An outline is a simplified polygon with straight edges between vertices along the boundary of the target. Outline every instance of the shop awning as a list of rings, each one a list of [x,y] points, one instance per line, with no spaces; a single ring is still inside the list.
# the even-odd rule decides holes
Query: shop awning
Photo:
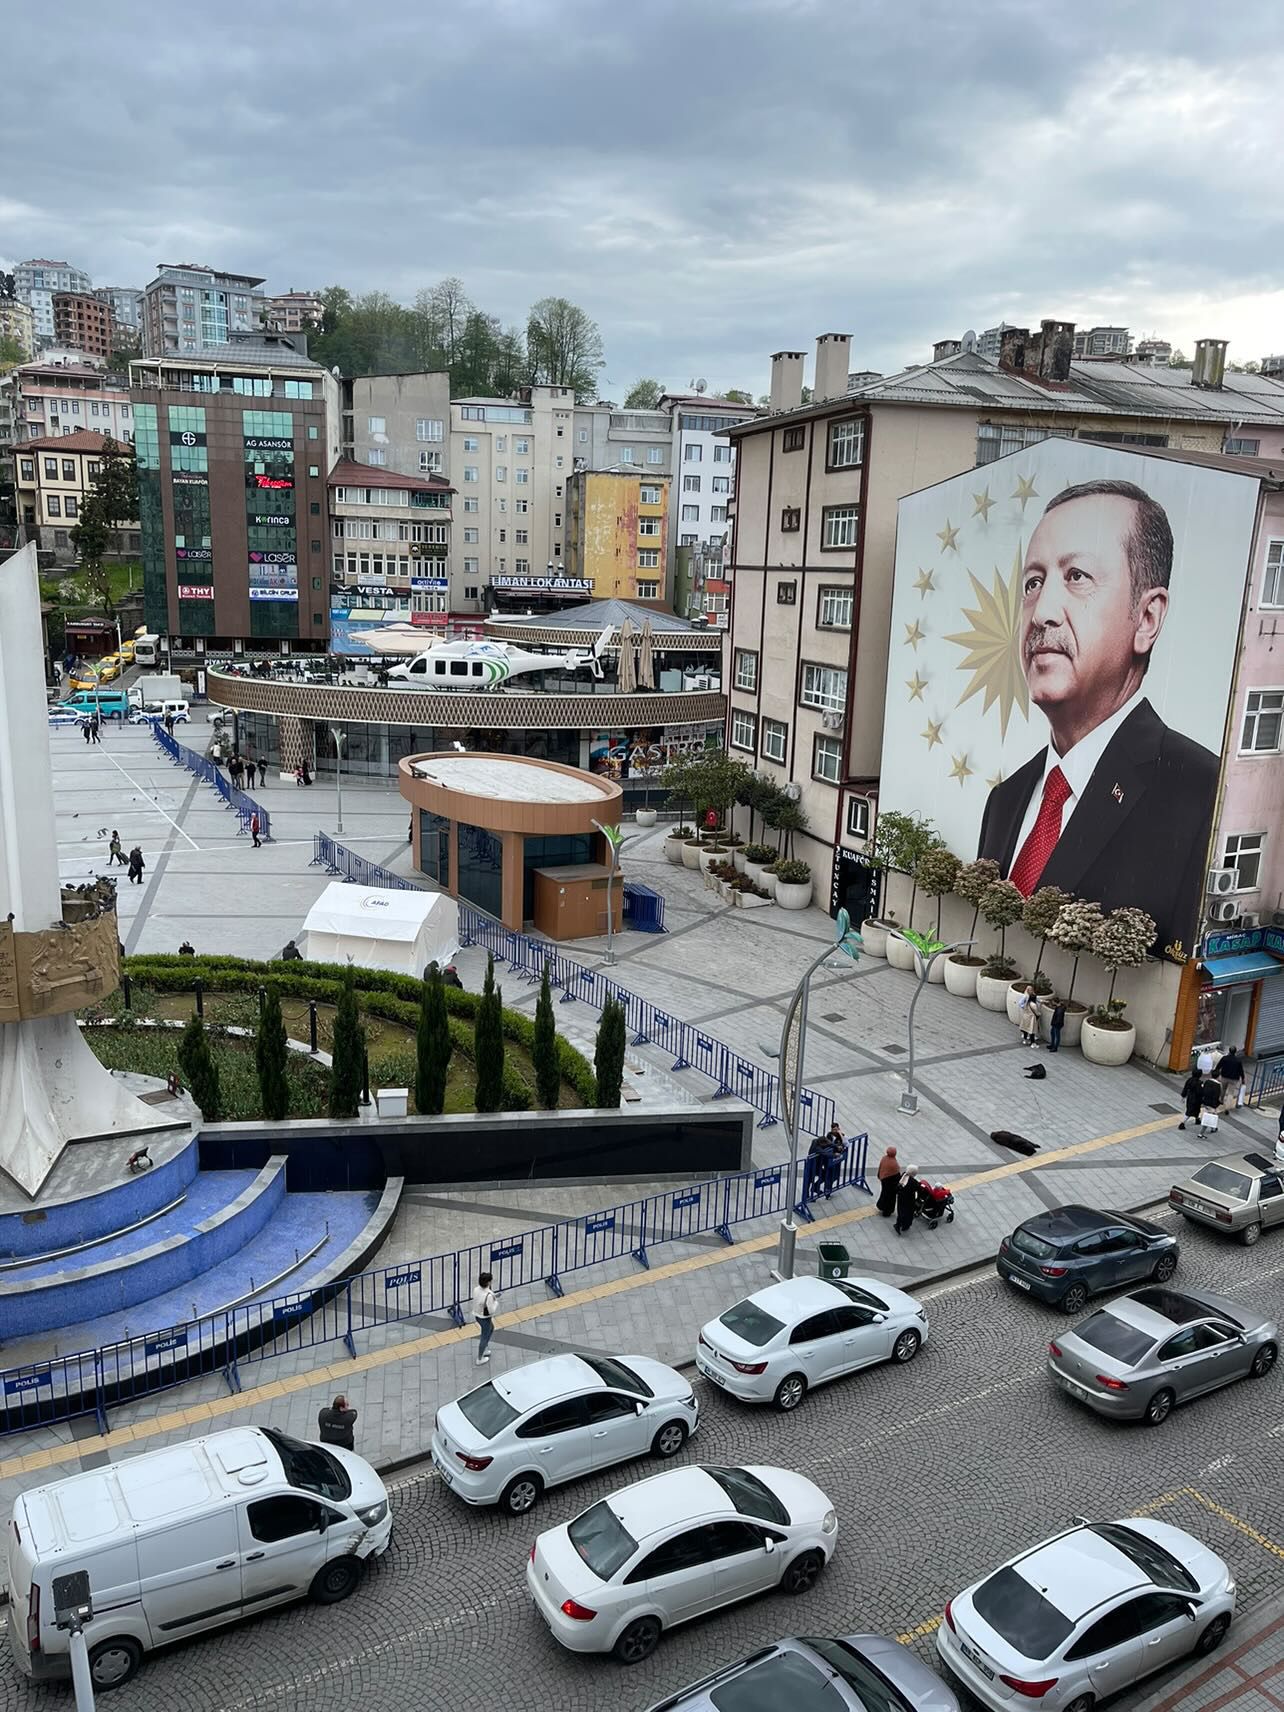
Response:
[[[1284,972],[1284,962],[1263,951],[1256,951],[1248,954],[1208,958],[1204,962],[1203,967],[1215,988],[1247,983]]]

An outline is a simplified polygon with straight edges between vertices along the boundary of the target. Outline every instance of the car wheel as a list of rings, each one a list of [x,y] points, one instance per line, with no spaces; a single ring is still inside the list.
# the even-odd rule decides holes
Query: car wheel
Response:
[[[1063,1712],[1090,1712],[1095,1705],[1095,1696],[1090,1692],[1079,1696],[1065,1708]]]
[[[310,1596],[314,1601],[324,1604],[338,1603],[350,1596],[360,1580],[361,1568],[359,1561],[351,1556],[343,1556],[328,1563],[315,1575],[310,1588]]]
[[[1088,1300],[1088,1291],[1082,1283],[1075,1283],[1068,1288],[1061,1299],[1060,1306],[1063,1311],[1069,1314],[1078,1314],[1082,1312]]]
[[[1175,1402],[1175,1395],[1170,1388],[1163,1388],[1153,1394],[1146,1407],[1143,1419],[1148,1426],[1159,1426],[1169,1417]]]
[[[1231,1620],[1228,1614],[1222,1613],[1203,1630],[1193,1650],[1197,1656],[1205,1656],[1213,1651],[1220,1645],[1226,1634]]]
[[[143,1647],[130,1637],[117,1637],[97,1644],[89,1653],[90,1674],[95,1688],[104,1691],[119,1687],[131,1679],[138,1669],[143,1657]]]
[[[906,1364],[913,1360],[918,1353],[921,1346],[921,1337],[913,1328],[907,1328],[899,1334],[894,1343],[892,1353],[892,1359],[899,1364]]]
[[[523,1515],[530,1511],[538,1501],[543,1491],[543,1482],[537,1474],[529,1473],[516,1476],[504,1488],[499,1501],[499,1508],[512,1515]]]
[[[1244,1227],[1240,1233],[1240,1241],[1245,1246],[1254,1246],[1260,1238],[1262,1228],[1260,1222],[1254,1222]]]
[[[1273,1368],[1277,1359],[1278,1351],[1275,1344],[1269,1342],[1262,1345],[1257,1351],[1252,1362],[1250,1370],[1251,1376],[1255,1378],[1261,1378],[1267,1375]]]
[[[1177,1257],[1171,1253],[1166,1253],[1160,1257],[1155,1266],[1152,1275],[1157,1282],[1165,1282],[1173,1276],[1177,1265]]]
[[[798,1595],[811,1590],[818,1580],[824,1568],[824,1559],[821,1553],[813,1550],[801,1554],[786,1567],[780,1585],[783,1592],[790,1595]]]
[[[797,1408],[806,1394],[807,1384],[803,1374],[794,1373],[785,1377],[779,1384],[774,1395],[775,1406],[782,1412],[791,1412]]]
[[[655,1650],[661,1635],[661,1624],[656,1618],[648,1616],[636,1619],[627,1626],[616,1641],[612,1651],[617,1660],[625,1664],[632,1665],[642,1662]]]
[[[670,1458],[680,1452],[686,1442],[688,1430],[685,1424],[678,1420],[673,1420],[661,1427],[652,1441],[652,1453],[659,1458]]]

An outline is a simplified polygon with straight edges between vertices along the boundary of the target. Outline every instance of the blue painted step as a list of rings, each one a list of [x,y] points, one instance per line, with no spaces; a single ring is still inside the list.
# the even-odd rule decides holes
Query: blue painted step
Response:
[[[193,1135],[176,1146],[171,1136],[164,1135],[153,1146],[157,1162],[152,1170],[134,1175],[121,1174],[120,1180],[95,1193],[81,1194],[67,1186],[64,1200],[56,1197],[64,1173],[57,1166],[39,1206],[44,1217],[32,1220],[30,1209],[0,1214],[0,1258],[5,1259],[49,1253],[121,1231],[169,1205],[186,1192],[197,1176],[199,1167],[197,1138]],[[76,1163],[79,1150],[96,1144],[76,1144],[64,1157],[68,1168]]]

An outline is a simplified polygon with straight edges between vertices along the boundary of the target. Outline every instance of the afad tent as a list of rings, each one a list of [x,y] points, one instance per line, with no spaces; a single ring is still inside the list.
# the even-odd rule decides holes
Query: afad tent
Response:
[[[458,907],[453,897],[426,891],[385,890],[332,881],[310,909],[303,928],[306,936],[304,954],[309,960],[348,963],[421,977],[428,962],[434,959],[444,966],[458,950]]]

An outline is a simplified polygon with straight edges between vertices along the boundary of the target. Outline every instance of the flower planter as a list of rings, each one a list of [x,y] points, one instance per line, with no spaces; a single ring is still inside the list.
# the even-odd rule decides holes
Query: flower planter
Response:
[[[888,936],[885,955],[889,963],[895,968],[914,972],[916,954],[913,946],[907,941],[890,932]]]
[[[683,865],[683,855],[684,843],[682,839],[670,835],[665,841],[665,854],[670,863],[677,865]]]
[[[724,845],[711,843],[700,846],[697,852],[698,864],[702,872],[708,872],[713,863],[722,861],[728,853]]]
[[[644,808],[636,811],[635,822],[639,828],[650,828],[655,826],[657,821],[657,810]]]
[[[982,965],[979,960],[970,960],[965,957],[949,956],[940,960],[944,966],[943,978],[946,989],[951,995],[975,999],[977,995],[977,984],[979,972]]]
[[[931,961],[927,971],[927,980],[929,984],[944,984],[945,976],[944,966],[946,959],[938,955]],[[923,971],[924,959],[916,952],[914,962],[914,970],[919,979],[923,979]]]
[[[1084,1057],[1090,1062],[1105,1066],[1119,1066],[1127,1063],[1132,1056],[1136,1041],[1135,1025],[1125,1024],[1121,1027],[1103,1027],[1084,1017],[1080,1043]]]
[[[756,896],[756,894],[736,891],[732,895],[734,906],[746,909],[769,907],[772,903],[773,899]]]
[[[1010,977],[988,977],[978,973],[976,988],[977,1002],[985,1009],[996,1012],[1006,1012]]]
[[[786,882],[777,880],[775,887],[775,901],[782,909],[794,911],[804,909],[809,906],[812,896],[812,884],[810,880],[803,882]]]
[[[865,955],[883,958],[887,956],[888,927],[872,918],[867,918],[860,924],[860,933],[863,945],[863,951]]]
[[[700,869],[700,857],[702,846],[698,839],[692,839],[684,842],[681,846],[681,859],[683,866],[692,871]]]
[[[770,899],[775,900],[777,888],[777,882],[775,874],[767,868],[763,868],[758,876],[753,876],[747,867],[747,874],[754,879],[756,884],[766,891]]]
[[[743,870],[744,874],[757,885],[764,885],[765,881],[764,877],[767,871],[766,865],[745,860]]]
[[[1087,1007],[1076,1002],[1067,1005],[1065,1022],[1062,1029],[1061,1046],[1081,1046],[1081,1036],[1087,1012]]]
[[[738,846],[734,848],[732,853],[734,865],[738,873],[743,875],[746,871],[746,865],[743,848]]]

